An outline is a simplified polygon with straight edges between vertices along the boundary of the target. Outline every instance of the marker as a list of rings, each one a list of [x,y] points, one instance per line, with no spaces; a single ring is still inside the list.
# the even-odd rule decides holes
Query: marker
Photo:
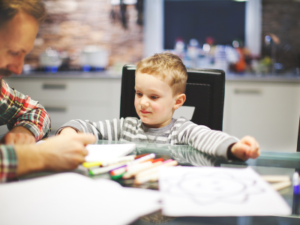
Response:
[[[277,191],[278,191],[285,188],[290,186],[291,185],[291,181],[282,181],[284,182],[280,182],[272,183],[270,184],[273,189]]]
[[[134,158],[137,159],[143,157],[149,154],[150,153],[146,153],[144,154],[138,155]]]
[[[105,173],[110,172],[114,171],[113,170],[129,166],[137,164],[145,161],[151,159],[155,158],[155,156],[154,152],[143,157],[137,159],[133,161],[125,163],[120,163],[105,167],[92,169],[89,170],[90,175],[96,175]]]
[[[138,174],[140,176],[136,176],[134,183],[137,184],[142,184],[147,182],[150,181],[155,182],[153,181],[158,181],[159,175],[158,170],[161,168],[171,166],[176,166],[178,164],[177,161],[171,161],[173,162],[169,162],[155,168],[148,170],[144,171],[145,173],[142,172]],[[149,172],[150,170],[150,174]],[[146,173],[147,172],[149,173]]]
[[[125,162],[129,162],[134,160],[136,156],[134,155],[129,155],[131,156],[126,156],[113,159],[109,160],[100,161],[94,162],[84,162],[83,165],[84,167],[89,168],[101,166],[105,167],[106,166],[112,165],[118,163]]]
[[[298,194],[297,195],[300,193],[299,184],[299,176],[298,172],[294,172],[293,177],[293,184],[294,194]]]
[[[137,174],[143,171],[145,171],[149,169],[153,168],[162,164],[162,162],[158,162],[154,163],[143,163],[140,165],[144,165],[138,168],[136,168],[132,170],[127,170],[129,171],[125,173],[122,178],[124,179],[128,179],[133,177]]]
[[[111,176],[112,181],[113,180],[117,180],[122,178],[122,177],[125,173],[124,171],[123,173],[116,175]]]
[[[158,172],[161,167],[171,166],[175,166],[179,163],[178,162],[171,159],[169,159],[170,160],[166,160],[164,163],[163,161],[163,164],[157,167],[152,168],[145,171],[139,172],[141,173],[136,174],[136,178],[137,177],[147,176],[148,174],[155,173],[155,172],[158,173]]]
[[[133,161],[128,163],[128,165],[131,165],[139,163],[144,162],[150,159],[154,159],[155,158],[155,154],[154,153],[150,153],[152,154],[149,154],[140,158],[137,159]]]
[[[87,168],[98,167],[102,165],[102,162],[84,162],[82,165]]]
[[[120,163],[118,164],[112,165],[107,167],[103,167],[99,168],[89,169],[89,174],[92,175],[96,175],[106,173],[114,169],[119,168],[122,166],[126,165],[126,163]]]
[[[149,165],[153,164],[153,160],[151,159],[149,160],[147,160],[141,163],[130,165],[129,166],[127,165],[120,166],[119,168],[116,168],[110,171],[110,174],[113,175],[117,175],[121,173],[123,173],[127,171],[136,169],[137,168],[141,166],[139,165],[146,163],[146,162],[150,162],[151,164]]]
[[[125,169],[125,171],[127,167],[127,163],[123,163],[122,165],[121,163],[121,166],[116,167],[108,171],[109,172],[113,172],[114,170]],[[116,165],[115,163],[114,165]],[[112,164],[112,166],[113,166],[113,165]]]
[[[126,172],[127,168],[128,167],[123,167],[121,168],[112,170],[111,172],[110,170],[110,174],[113,176],[121,174]]]
[[[125,168],[125,172],[126,171],[129,169],[125,167],[129,167],[132,166],[137,165],[142,162],[145,162],[150,161],[152,164],[152,159],[147,159],[150,157],[145,157],[143,158],[138,159],[140,160],[136,160],[132,161],[133,159],[128,162],[127,163],[123,165],[113,169],[108,172],[113,172],[115,170],[122,169],[120,168]],[[154,156],[155,158],[155,155]]]
[[[156,172],[149,174],[145,176],[139,177],[137,177],[134,181],[134,183],[139,185],[145,183],[149,181],[157,181],[158,179],[159,174]]]
[[[109,171],[112,176],[117,175],[121,173],[123,173],[127,171],[128,171],[129,168],[134,168],[132,167],[137,166],[142,162],[146,162],[148,161],[152,163],[152,161],[149,161],[153,159],[148,159],[149,157],[141,159],[139,161],[135,160],[131,162],[127,163],[126,164],[121,166],[117,168],[115,168]],[[149,155],[148,153],[147,156]],[[141,156],[140,158],[142,158]]]
[[[134,160],[136,156],[134,155],[128,155],[130,156],[126,156],[117,158],[111,160],[107,160],[102,163],[102,166],[107,166],[112,165],[118,163],[125,162],[129,162]]]
[[[161,162],[165,161],[164,160],[163,158],[159,158],[157,159],[153,159],[152,163]]]

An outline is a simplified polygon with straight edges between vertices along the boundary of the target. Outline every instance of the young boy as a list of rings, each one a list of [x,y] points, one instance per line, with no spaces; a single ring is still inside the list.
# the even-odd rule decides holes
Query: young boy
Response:
[[[244,137],[240,140],[223,132],[212,130],[205,126],[195,124],[182,117],[178,119],[172,118],[174,111],[183,105],[186,99],[185,91],[187,78],[187,72],[186,68],[178,56],[169,53],[161,53],[145,59],[138,63],[136,70],[135,85],[136,94],[135,97],[135,105],[136,111],[140,119],[131,117],[97,122],[78,120],[72,120],[63,125],[57,132],[63,135],[79,132],[94,134],[98,139],[113,140],[124,140],[132,142],[149,142],[161,144],[164,143],[173,144],[188,144],[205,153],[215,156],[226,158],[238,158],[244,160],[251,158],[257,158],[259,155],[259,146],[255,139],[249,136]]]

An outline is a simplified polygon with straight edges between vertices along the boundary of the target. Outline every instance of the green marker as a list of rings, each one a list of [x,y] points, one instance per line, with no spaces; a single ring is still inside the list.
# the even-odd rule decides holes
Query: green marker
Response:
[[[111,176],[112,181],[113,180],[117,180],[122,178],[122,176],[126,173],[124,172],[122,173],[117,175]]]
[[[92,177],[94,175],[92,171],[93,170],[89,170],[89,173]]]

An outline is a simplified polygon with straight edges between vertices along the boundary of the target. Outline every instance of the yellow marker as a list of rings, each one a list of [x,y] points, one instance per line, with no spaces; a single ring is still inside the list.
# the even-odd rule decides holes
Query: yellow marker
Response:
[[[96,167],[103,165],[102,164],[102,162],[84,162],[82,165],[87,168]]]

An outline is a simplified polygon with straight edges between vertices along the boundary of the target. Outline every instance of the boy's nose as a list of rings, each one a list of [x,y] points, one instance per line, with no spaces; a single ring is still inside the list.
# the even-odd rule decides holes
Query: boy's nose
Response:
[[[148,107],[149,106],[149,102],[148,102],[147,98],[143,97],[141,100],[141,102],[140,102],[142,107]]]

